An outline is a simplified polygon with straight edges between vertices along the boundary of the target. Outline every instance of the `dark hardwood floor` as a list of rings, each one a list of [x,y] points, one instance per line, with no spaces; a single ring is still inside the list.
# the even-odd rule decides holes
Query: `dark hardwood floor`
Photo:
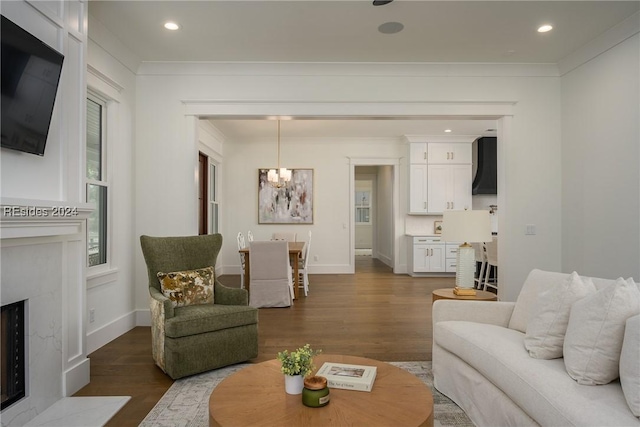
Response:
[[[368,357],[384,361],[404,361],[431,360],[432,331],[431,318],[431,290],[454,286],[454,278],[413,278],[407,275],[394,275],[389,267],[370,257],[357,257],[355,275],[311,275],[309,296],[299,298],[291,308],[259,309],[259,356],[251,361],[255,363],[275,358],[276,353],[284,349],[293,350],[307,343],[316,349],[322,349],[324,353],[345,354]],[[137,327],[89,355],[91,367],[90,383],[74,396],[133,396],[126,406],[109,422],[108,426],[137,426],[172,384],[172,380],[156,367],[151,356],[151,336],[149,327]],[[239,276],[221,276],[219,281],[228,286],[239,287]]]

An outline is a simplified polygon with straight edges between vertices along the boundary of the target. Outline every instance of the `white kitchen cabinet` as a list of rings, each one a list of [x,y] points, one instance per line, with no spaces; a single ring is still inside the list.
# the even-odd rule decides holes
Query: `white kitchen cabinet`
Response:
[[[413,273],[430,272],[446,272],[446,244],[440,242],[436,239],[425,237],[414,237],[413,242]]]
[[[476,138],[466,137],[439,138],[431,137],[415,137],[406,137],[409,142],[409,214],[440,214],[447,210],[459,210],[472,207],[472,175],[471,142]]]
[[[472,208],[472,169],[471,165],[427,165],[427,211],[430,213],[441,213],[447,210],[460,210]]]
[[[410,167],[410,183],[409,187],[410,195],[409,193],[410,213],[428,213],[427,205],[428,199],[427,185],[428,181],[427,176],[427,165],[411,164]]]
[[[455,273],[457,270],[457,257],[459,245],[460,244],[456,243],[446,242],[446,249],[445,253],[446,261],[446,272],[450,272]]]
[[[415,142],[409,144],[410,148],[410,154],[409,156],[411,164],[427,164],[427,142]]]
[[[447,242],[441,241],[439,236],[413,236],[409,241],[409,274],[416,276],[428,276],[431,272],[435,275],[443,275],[440,273],[456,273],[457,253],[459,243]]]
[[[427,150],[427,160],[429,164],[472,164],[472,148],[471,144],[465,143],[449,143],[435,142],[433,143],[428,143]]]

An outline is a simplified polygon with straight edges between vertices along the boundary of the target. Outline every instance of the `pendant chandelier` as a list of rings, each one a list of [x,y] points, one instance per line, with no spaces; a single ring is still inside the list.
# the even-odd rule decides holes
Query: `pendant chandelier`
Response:
[[[281,188],[287,185],[287,184],[291,179],[292,175],[292,171],[288,169],[280,167],[280,120],[277,120],[277,169],[269,169],[267,177],[268,181],[273,187],[277,188]]]

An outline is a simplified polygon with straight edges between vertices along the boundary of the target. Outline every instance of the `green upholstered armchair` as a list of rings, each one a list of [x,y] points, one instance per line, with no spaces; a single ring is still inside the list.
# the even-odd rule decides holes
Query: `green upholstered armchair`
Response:
[[[211,235],[176,237],[159,237],[141,236],[140,241],[148,271],[152,336],[152,351],[155,362],[161,369],[174,379],[245,361],[258,355],[258,310],[248,306],[248,295],[246,290],[226,287],[216,280],[214,286],[214,303],[174,307],[171,300],[163,295],[157,273],[161,272],[165,273],[198,269],[215,265],[217,257],[222,245],[222,236],[218,234]]]

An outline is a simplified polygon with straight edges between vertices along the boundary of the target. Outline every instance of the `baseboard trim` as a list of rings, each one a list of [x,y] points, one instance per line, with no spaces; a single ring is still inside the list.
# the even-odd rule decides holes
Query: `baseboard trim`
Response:
[[[71,396],[85,386],[90,383],[90,360],[86,358],[81,362],[69,369],[63,372],[63,396],[66,397]]]
[[[140,309],[136,310],[136,326],[151,326],[151,322],[150,309]]]
[[[118,318],[98,329],[88,334],[87,335],[87,354],[89,354],[132,329],[136,326],[136,312],[133,311]]]

